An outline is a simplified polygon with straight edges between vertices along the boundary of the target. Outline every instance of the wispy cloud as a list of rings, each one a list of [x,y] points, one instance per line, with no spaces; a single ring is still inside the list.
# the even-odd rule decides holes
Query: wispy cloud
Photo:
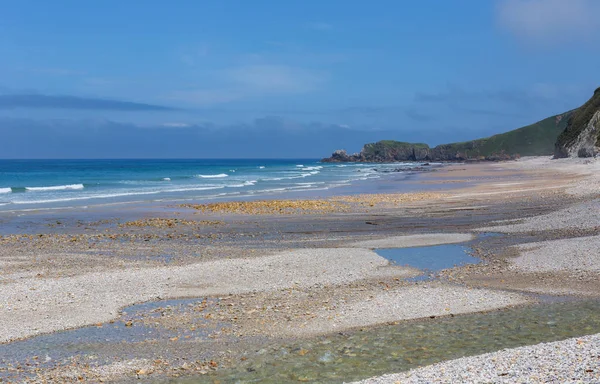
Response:
[[[499,26],[513,34],[519,39],[532,43],[550,45],[557,43],[564,43],[575,42],[579,39],[587,40],[595,38],[600,29],[600,24],[597,17],[600,13],[600,1],[594,0],[500,0],[497,4],[497,21]]]
[[[324,22],[311,22],[306,24],[306,28],[318,31],[329,31],[334,29],[334,27],[332,24]]]
[[[54,76],[79,76],[86,75],[86,72],[84,71],[75,70],[67,68],[40,68],[32,68],[27,71],[36,74],[40,74]]]
[[[213,79],[219,85],[208,88],[194,88],[183,90],[172,91],[168,98],[174,100],[182,101],[199,105],[209,105],[223,103],[259,96],[273,96],[306,93],[318,89],[327,79],[323,74],[295,67],[282,65],[248,65],[221,70],[216,73]]]
[[[218,104],[226,103],[245,98],[245,94],[235,89],[191,89],[189,90],[179,90],[170,92],[167,96],[167,99],[183,102],[200,106],[210,106]]]
[[[280,93],[300,93],[313,90],[319,86],[323,81],[323,77],[311,71],[306,70],[289,66],[277,65],[253,65],[249,66],[240,67],[225,71],[225,74],[228,79],[244,87],[255,90],[267,92]]]
[[[189,66],[195,66],[208,56],[210,51],[210,46],[206,43],[199,43],[194,46],[186,48],[181,50],[180,56],[180,60],[185,64]]]
[[[424,93],[420,92],[415,94],[415,102],[420,103],[442,103],[452,105],[457,105],[463,103],[476,104],[484,102],[490,102],[508,104],[522,107],[526,107],[532,104],[537,103],[549,98],[548,96],[537,93],[533,94],[532,92],[516,89],[482,90],[474,91],[455,86],[450,86],[446,89],[435,93]]]
[[[188,123],[174,122],[168,122],[160,125],[160,126],[168,128],[187,128],[192,126],[192,125]]]
[[[414,121],[421,122],[429,122],[435,120],[435,117],[430,114],[424,113],[419,111],[414,108],[407,108],[405,111],[405,115],[410,119]]]
[[[113,80],[101,77],[90,77],[83,79],[82,83],[86,86],[95,87],[99,87],[99,88],[111,86],[115,84],[115,81]]]
[[[35,94],[5,94],[0,96],[0,109],[28,108],[37,109],[66,109],[89,110],[133,111],[163,111],[174,110],[174,108],[156,105],[116,100],[89,98],[84,98],[72,96],[58,96]]]

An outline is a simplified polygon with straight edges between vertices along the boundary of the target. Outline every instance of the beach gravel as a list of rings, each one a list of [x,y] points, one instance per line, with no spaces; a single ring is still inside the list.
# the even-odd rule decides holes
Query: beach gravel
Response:
[[[476,356],[457,359],[401,373],[372,378],[358,382],[362,384],[393,384],[397,383],[408,384],[443,383],[496,383],[500,384],[517,383],[600,383],[600,334],[512,349]]]
[[[474,289],[435,282],[428,282],[413,286],[400,287],[384,291],[360,302],[350,301],[333,308],[318,311],[313,319],[302,324],[291,324],[286,328],[288,335],[309,334],[319,334],[326,330],[339,330],[412,319],[425,318],[492,310],[509,306],[523,304],[530,302],[525,296],[519,294],[483,289]]]
[[[137,303],[163,298],[198,297],[244,293],[258,291],[271,291],[281,289],[343,284],[363,279],[387,277],[407,278],[420,274],[416,269],[396,267],[386,268],[390,262],[368,249],[345,248],[325,249],[325,248],[287,251],[264,257],[223,259],[177,267],[133,268],[125,270],[111,270],[61,278],[25,278],[3,284],[0,293],[0,343],[33,335],[108,321],[116,317],[120,308]]]
[[[511,259],[512,267],[523,271],[532,272],[584,271],[593,272],[600,272],[600,236],[592,236],[588,237],[582,237],[525,244],[518,246],[521,254],[518,258]]]
[[[494,222],[498,226],[492,226],[479,229],[479,231],[486,232],[490,232],[513,233],[552,230],[577,229],[592,229],[600,226],[600,200],[596,199],[591,201],[576,204],[564,209],[557,210],[552,213],[525,218],[518,223],[504,223],[501,221]]]

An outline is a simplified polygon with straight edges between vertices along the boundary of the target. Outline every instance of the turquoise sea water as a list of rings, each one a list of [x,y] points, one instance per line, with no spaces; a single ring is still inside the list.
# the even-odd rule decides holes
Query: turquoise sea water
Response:
[[[167,160],[146,160],[0,160],[0,210],[36,209],[46,207],[64,207],[132,201],[203,199],[212,199],[283,194],[292,192],[325,190],[350,184],[354,182],[381,178],[392,173],[385,172],[400,168],[408,171],[418,163],[400,163],[384,165],[362,164],[325,164],[313,159],[293,159],[277,160],[273,159]]]

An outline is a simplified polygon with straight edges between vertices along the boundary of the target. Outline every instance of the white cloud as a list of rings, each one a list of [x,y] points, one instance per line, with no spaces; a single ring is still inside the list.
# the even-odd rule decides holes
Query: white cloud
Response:
[[[497,19],[499,26],[514,34],[518,38],[529,42],[546,44],[559,43],[566,43],[580,39],[587,39],[596,38],[595,34],[600,30],[600,23],[598,23],[598,16],[600,12],[600,1],[596,0],[499,0],[497,8]]]
[[[166,99],[170,100],[179,101],[197,105],[212,105],[230,102],[243,98],[243,94],[233,89],[195,89],[191,90],[182,90],[171,92]]]
[[[170,128],[182,128],[191,127],[191,124],[186,123],[174,122],[170,122],[168,123],[164,123],[159,126]]]
[[[247,65],[220,71],[214,74],[213,79],[219,84],[210,88],[201,88],[175,91],[169,95],[169,99],[187,102],[198,105],[211,105],[260,96],[276,96],[305,93],[318,89],[325,81],[325,76],[319,73],[295,67],[280,65]]]
[[[246,89],[250,89],[264,93],[300,93],[310,91],[318,87],[323,81],[322,77],[312,72],[299,68],[277,65],[251,65],[232,69],[225,72],[226,76],[229,80]]]

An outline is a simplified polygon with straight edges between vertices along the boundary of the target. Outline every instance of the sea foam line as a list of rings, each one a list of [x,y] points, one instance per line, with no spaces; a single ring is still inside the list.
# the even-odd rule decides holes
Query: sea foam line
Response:
[[[230,176],[228,174],[220,173],[222,174],[208,175],[200,175],[202,174],[197,175],[197,177],[204,178],[222,178]]]
[[[242,187],[255,185],[257,181],[255,180],[249,180],[251,181],[246,181],[243,183],[242,184],[226,185],[226,187],[234,188],[238,188]]]
[[[10,193],[12,192],[12,188],[0,188],[0,193]]]
[[[116,193],[101,194],[66,198],[49,199],[41,200],[19,201],[14,201],[13,204],[37,204],[61,202],[76,201],[82,200],[99,199],[111,198],[128,196],[147,195],[152,195],[164,193],[198,191],[220,189],[224,188],[224,186],[217,186],[213,187],[198,187],[182,188],[162,190]]]
[[[51,186],[45,187],[25,187],[26,192],[27,191],[47,191],[66,190],[77,190],[84,189],[84,185],[82,184],[72,184],[70,185]]]

